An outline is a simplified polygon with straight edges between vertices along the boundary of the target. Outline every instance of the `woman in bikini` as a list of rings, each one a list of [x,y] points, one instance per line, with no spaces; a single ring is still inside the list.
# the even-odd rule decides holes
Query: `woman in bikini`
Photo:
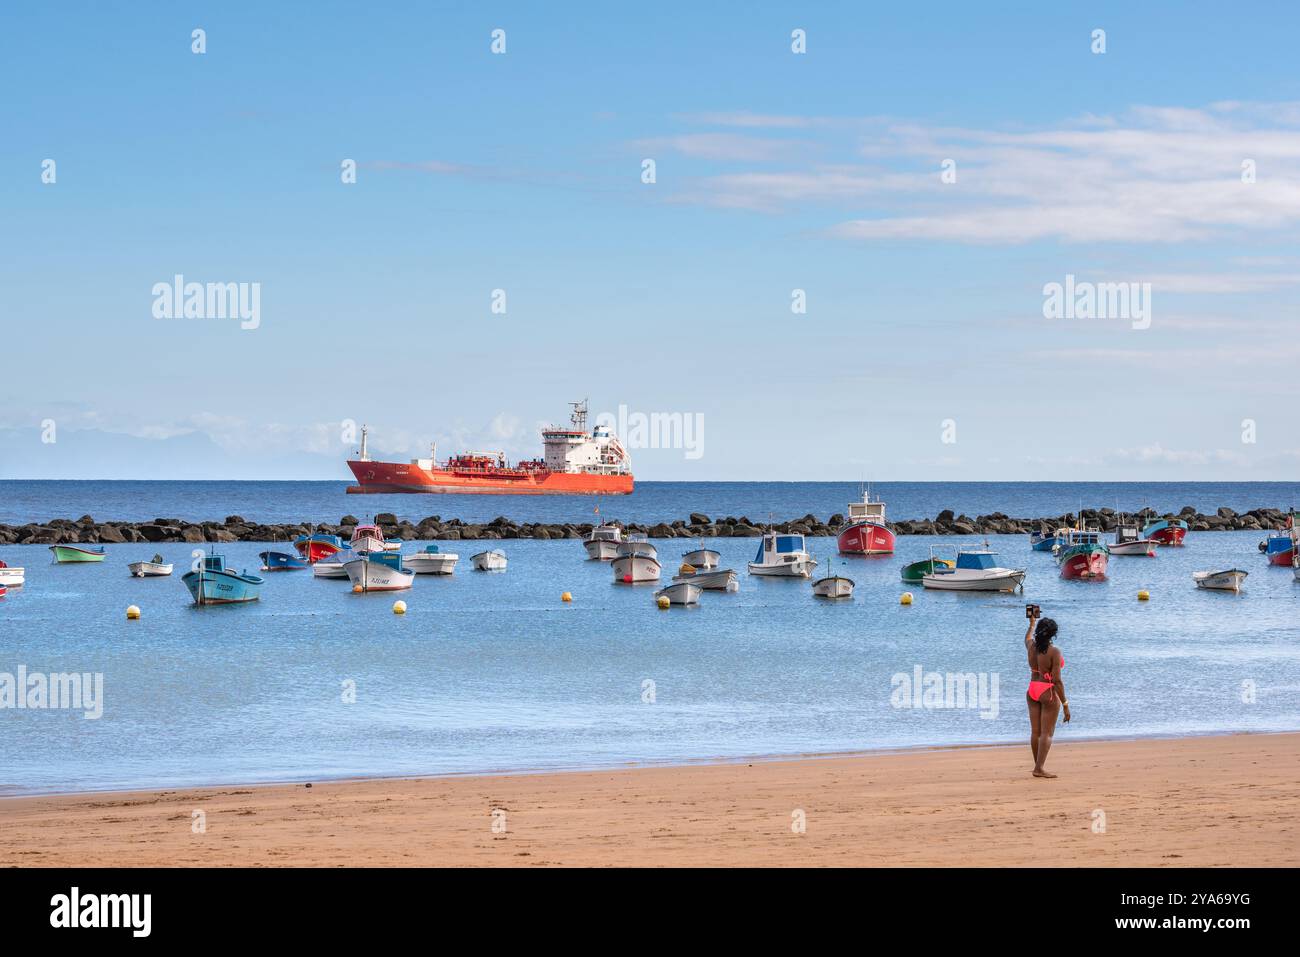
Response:
[[[1055,621],[1049,618],[1039,619],[1031,616],[1025,638],[1025,643],[1031,675],[1027,696],[1027,701],[1031,726],[1031,748],[1034,760],[1033,776],[1051,778],[1057,776],[1044,770],[1044,764],[1050,749],[1059,712],[1063,707],[1065,723],[1069,723],[1071,715],[1061,676],[1063,657],[1059,649],[1051,643],[1058,630]]]

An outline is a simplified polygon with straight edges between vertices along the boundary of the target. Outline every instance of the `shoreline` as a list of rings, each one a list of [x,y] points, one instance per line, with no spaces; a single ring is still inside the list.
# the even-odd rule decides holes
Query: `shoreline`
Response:
[[[733,756],[716,755],[688,758],[643,761],[631,760],[610,764],[541,766],[515,769],[481,769],[428,773],[362,774],[335,776],[315,776],[259,781],[233,780],[171,785],[160,784],[124,787],[84,788],[69,790],[30,790],[0,791],[0,811],[8,801],[42,798],[69,798],[202,791],[227,788],[256,789],[297,787],[309,782],[313,785],[506,778],[511,777],[609,773],[634,770],[666,770],[686,768],[883,757],[896,755],[1022,747],[1024,743],[1019,740],[913,744],[834,751],[768,752]],[[1174,741],[1254,736],[1300,735],[1300,730],[1262,731],[1232,729],[1213,732],[1105,735],[1063,738],[1058,725],[1057,743],[1091,744],[1113,742]]]
[[[1292,773],[1300,759],[1300,732],[1262,732],[1162,738],[1078,740],[1058,737],[1047,767],[1061,776],[1048,782],[1031,778],[1027,744],[957,745],[842,754],[787,756],[596,770],[345,779],[321,782],[7,796],[0,804],[6,838],[0,845],[0,865],[225,866],[293,865],[576,866],[812,865],[1055,866],[1293,866],[1300,861],[1300,841],[1292,823],[1300,804]],[[201,811],[205,829],[191,830]]]

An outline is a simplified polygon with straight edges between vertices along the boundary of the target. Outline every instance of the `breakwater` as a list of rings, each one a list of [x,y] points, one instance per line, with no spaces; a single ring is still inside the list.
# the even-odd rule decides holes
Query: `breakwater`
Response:
[[[222,521],[191,522],[172,518],[157,518],[148,522],[97,521],[87,514],[78,519],[55,519],[40,523],[0,526],[0,544],[28,544],[178,542],[209,543],[244,541],[266,542],[289,541],[306,534],[337,534],[346,538],[362,519],[346,514],[335,524],[316,522],[264,524],[231,514]],[[383,512],[373,517],[387,536],[413,540],[578,539],[590,533],[592,523],[518,523],[501,515],[488,522],[470,522],[433,515],[414,522]],[[1105,531],[1113,530],[1120,516],[1111,508],[1024,519],[998,512],[972,517],[945,509],[932,519],[906,519],[887,523],[899,535],[1027,534],[1082,522]],[[658,523],[626,523],[625,529],[658,538],[754,537],[770,529],[816,536],[833,535],[847,523],[840,512],[821,519],[812,514],[777,523],[756,521],[745,515],[720,517],[694,512],[684,518]],[[1284,524],[1287,512],[1276,508],[1260,508],[1240,513],[1224,506],[1209,514],[1188,506],[1177,513],[1158,513],[1148,508],[1135,514],[1140,521],[1162,518],[1181,518],[1195,531],[1266,530]]]

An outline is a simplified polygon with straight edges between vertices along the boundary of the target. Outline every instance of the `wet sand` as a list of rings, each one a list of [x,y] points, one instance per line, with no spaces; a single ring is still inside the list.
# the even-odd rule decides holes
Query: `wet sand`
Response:
[[[1295,866],[1300,863],[1300,733],[1128,741],[1068,741],[1059,737],[1048,765],[1058,779],[1033,780],[1027,746],[972,748],[568,773],[348,781],[305,784],[22,797],[0,800],[0,866],[383,866],[792,866],[1024,866]]]

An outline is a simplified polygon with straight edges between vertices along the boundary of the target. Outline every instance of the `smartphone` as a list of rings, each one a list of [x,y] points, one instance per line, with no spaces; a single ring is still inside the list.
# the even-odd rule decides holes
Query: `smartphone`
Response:
[[[1026,604],[1026,617],[1031,619],[1039,615],[1041,610],[1039,605],[1034,604]]]

